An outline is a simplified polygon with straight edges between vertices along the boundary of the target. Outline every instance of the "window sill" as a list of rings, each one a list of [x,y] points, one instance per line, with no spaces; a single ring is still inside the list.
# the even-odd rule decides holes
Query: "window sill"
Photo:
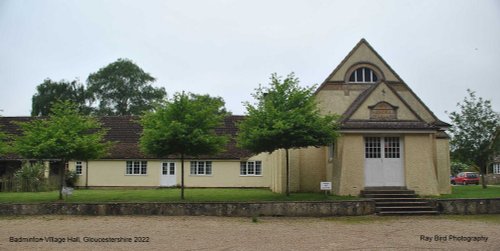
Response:
[[[193,177],[212,177],[213,175],[214,174],[209,175],[199,174],[191,174],[188,176]]]
[[[263,177],[263,175],[238,175],[241,177]]]
[[[147,174],[125,174],[125,176],[147,176]]]

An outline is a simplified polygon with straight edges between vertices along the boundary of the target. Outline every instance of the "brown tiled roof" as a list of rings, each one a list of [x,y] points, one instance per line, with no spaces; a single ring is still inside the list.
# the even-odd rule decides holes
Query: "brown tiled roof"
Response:
[[[108,117],[99,117],[98,120],[102,123],[103,127],[109,129],[105,139],[108,141],[116,142],[115,143],[109,153],[104,159],[154,159],[154,157],[145,155],[140,151],[138,143],[142,132],[142,127],[138,122],[139,116],[110,116]],[[225,151],[211,156],[205,155],[194,157],[190,155],[185,158],[214,159],[241,159],[251,156],[250,152],[236,146],[235,138],[237,133],[237,123],[242,120],[245,116],[230,116],[224,119],[224,124],[220,127],[216,129],[216,133],[220,135],[224,134],[229,136],[230,139],[225,148]],[[20,135],[19,127],[14,122],[26,122],[39,118],[27,117],[0,117],[0,127],[5,132],[12,135]],[[10,155],[5,159],[18,159],[18,156]],[[178,156],[171,155],[164,158],[178,158]]]

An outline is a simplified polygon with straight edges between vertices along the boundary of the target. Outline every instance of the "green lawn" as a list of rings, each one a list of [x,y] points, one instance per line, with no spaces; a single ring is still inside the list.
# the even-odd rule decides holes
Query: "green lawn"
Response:
[[[500,185],[490,185],[484,190],[481,185],[457,185],[452,187],[452,194],[440,196],[436,198],[444,198],[442,199],[451,198],[500,198]]]
[[[350,200],[359,199],[359,197],[349,196],[337,196],[333,195],[327,196],[321,193],[292,193],[289,198],[281,194],[274,193],[266,189],[227,189],[219,188],[207,189],[186,189],[185,192],[186,201],[191,202],[214,201],[318,201],[341,200]],[[180,189],[174,188],[167,188],[165,189],[125,189],[109,190],[105,189],[99,190],[75,190],[72,196],[69,196],[66,202],[171,202],[180,201]],[[438,199],[457,198],[500,198],[500,186],[490,186],[486,189],[482,189],[481,185],[470,185],[466,186],[452,186],[452,194],[433,197]],[[25,203],[48,202],[54,202],[58,201],[58,191],[52,191],[50,192],[0,192],[0,203]]]
[[[211,189],[185,189],[185,201],[193,202],[208,201],[314,201],[337,200],[349,200],[358,199],[358,197],[348,196],[326,196],[320,193],[292,193],[290,197],[280,194],[274,193],[269,190],[263,189],[221,189],[223,188]],[[169,188],[167,189],[142,189],[134,190],[130,189],[110,190],[75,190],[72,196],[67,197],[66,202],[167,202],[180,201],[180,189]],[[58,191],[50,192],[0,192],[0,203],[24,203],[47,202],[54,202],[58,201]]]

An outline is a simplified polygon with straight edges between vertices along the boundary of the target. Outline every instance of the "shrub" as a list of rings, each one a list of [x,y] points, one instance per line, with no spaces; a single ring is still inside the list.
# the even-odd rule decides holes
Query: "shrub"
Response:
[[[76,173],[77,172],[72,170],[68,170],[67,169],[65,178],[66,186],[69,187],[75,187],[75,185],[79,177]]]
[[[41,163],[34,163],[24,162],[21,168],[14,173],[14,179],[15,183],[16,191],[29,192],[35,192],[44,191],[46,183],[46,179],[44,175],[45,170],[45,166]]]

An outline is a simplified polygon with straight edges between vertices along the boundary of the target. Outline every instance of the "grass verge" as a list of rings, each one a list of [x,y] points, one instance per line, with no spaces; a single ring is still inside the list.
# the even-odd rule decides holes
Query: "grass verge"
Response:
[[[481,185],[457,185],[452,187],[452,194],[442,195],[434,198],[442,199],[453,198],[451,199],[458,198],[500,198],[500,186],[490,185],[484,190]]]
[[[340,196],[332,195],[326,196],[320,193],[293,193],[288,197],[282,194],[274,193],[269,190],[263,189],[240,189],[210,188],[200,189],[192,188],[185,190],[185,201],[190,202],[209,202],[207,201],[219,202],[223,201],[232,202],[239,201],[244,202],[267,201],[321,201],[344,200],[353,200],[359,198],[352,196]],[[180,202],[180,189],[174,188],[168,189],[124,189],[110,190],[106,189],[100,190],[75,190],[72,195],[67,198],[64,202]],[[50,192],[0,192],[0,203],[29,203],[52,202],[58,201],[58,191],[52,191]]]

